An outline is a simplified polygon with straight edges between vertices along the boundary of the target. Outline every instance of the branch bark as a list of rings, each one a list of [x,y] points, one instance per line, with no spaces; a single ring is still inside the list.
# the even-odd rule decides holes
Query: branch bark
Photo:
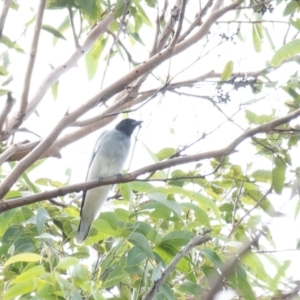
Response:
[[[175,268],[179,261],[194,248],[205,243],[211,239],[210,237],[206,236],[206,234],[211,231],[210,230],[206,230],[203,234],[194,238],[180,251],[179,251],[170,263],[162,273],[160,278],[156,281],[155,281],[153,285],[143,299],[144,300],[149,300],[153,299],[153,298],[158,291],[160,287],[165,281],[170,274]]]
[[[300,116],[300,108],[292,113],[267,123],[246,131],[235,139],[227,146],[218,150],[211,151],[168,160],[147,166],[127,174],[120,178],[116,176],[104,179],[100,181],[96,179],[91,181],[72,185],[49,191],[44,192],[30,196],[25,197],[0,203],[0,213],[17,207],[57,197],[66,195],[73,192],[77,192],[83,190],[88,190],[100,186],[119,183],[124,183],[136,180],[140,176],[144,174],[149,173],[179,165],[206,159],[223,157],[232,153],[239,144],[246,139],[260,133],[266,133],[271,132],[275,128],[288,122]],[[3,189],[0,189],[1,199],[4,195]]]
[[[9,91],[7,94],[7,99],[4,107],[1,113],[0,118],[0,132],[2,132],[3,128],[3,126],[6,120],[8,115],[12,109],[12,108],[16,101],[12,96],[11,92]]]
[[[81,106],[72,112],[65,115],[61,121],[57,124],[49,135],[29,154],[18,163],[9,175],[5,178],[0,187],[0,199],[7,193],[18,178],[28,167],[41,157],[44,152],[53,144],[63,130],[68,126],[73,123],[81,116],[96,105],[109,99],[109,98],[125,89],[128,85],[138,78],[157,67],[160,64],[176,54],[176,55],[183,51],[195,43],[200,39],[207,34],[210,28],[215,22],[219,18],[227,12],[234,9],[240,5],[245,0],[237,0],[236,2],[215,12],[213,12],[199,30],[192,37],[177,45],[174,49],[169,47],[163,51],[150,58],[148,61],[137,67],[121,78],[93,97]],[[87,48],[87,44],[91,46],[93,44],[95,36],[97,36],[109,25],[113,18],[113,16],[109,17],[112,13],[110,13],[92,32],[84,44]],[[27,115],[31,113],[38,102],[47,89],[44,88],[41,95],[40,88],[37,93],[38,97],[33,102],[33,98],[29,105]],[[44,83],[44,86],[50,87],[50,83],[54,83],[58,78],[54,76],[61,75],[64,71],[57,70],[56,68],[46,83]],[[84,46],[76,51],[68,61],[73,63],[81,57]],[[62,68],[66,69],[67,65]]]
[[[201,298],[204,300],[213,300],[215,299],[215,295],[218,293],[221,288],[223,280],[233,272],[235,267],[237,266],[243,256],[251,250],[251,246],[257,243],[262,233],[258,233],[254,238],[245,244],[243,248],[230,260],[220,269],[220,273],[212,285],[208,293]]]
[[[28,98],[31,82],[32,75],[36,57],[37,54],[39,38],[42,25],[42,22],[45,8],[46,0],[40,0],[40,3],[38,8],[36,21],[35,26],[34,33],[31,46],[30,55],[27,68],[25,73],[23,90],[21,100],[20,107],[16,118],[18,119],[19,123],[23,123],[22,122],[26,115],[28,103]]]
[[[72,68],[75,67],[79,59],[89,50],[100,35],[103,34],[114,19],[114,13],[110,12],[90,33],[81,47],[75,50],[75,51],[64,63],[53,70],[48,75],[41,84],[34,95],[29,102],[26,114],[24,120],[26,119],[33,113],[47,91],[60,77]],[[8,138],[14,131],[17,128],[22,124],[15,116],[8,120],[7,133],[8,134],[0,136],[0,140],[4,140]]]
[[[10,5],[11,0],[4,0],[3,2],[1,14],[0,21],[0,39],[2,36],[4,27],[6,19]]]

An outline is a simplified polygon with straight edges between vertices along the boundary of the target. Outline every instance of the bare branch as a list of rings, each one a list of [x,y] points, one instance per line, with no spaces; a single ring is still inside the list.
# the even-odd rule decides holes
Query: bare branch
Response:
[[[77,48],[81,47],[80,46],[76,32],[75,28],[74,19],[73,11],[71,7],[68,8],[69,13],[69,17],[71,25],[72,31],[73,36],[76,49]]]
[[[192,45],[194,43],[202,38],[208,33],[211,26],[213,24],[222,16],[227,12],[236,9],[245,1],[243,0],[237,0],[231,4],[219,10],[212,12],[211,14],[196,33],[189,38],[188,38],[180,43],[175,47],[175,55],[176,55]]]
[[[17,149],[17,145],[14,144],[10,145],[2,154],[1,152],[0,159],[0,166],[5,162],[7,161],[9,157],[10,157],[15,153]]]
[[[76,121],[79,117],[99,103],[104,102],[112,96],[126,88],[130,83],[152,70],[175,54],[178,54],[195,43],[206,34],[217,19],[230,10],[234,9],[245,0],[237,0],[236,2],[213,13],[211,15],[201,27],[199,31],[190,38],[176,46],[175,49],[167,48],[153,57],[143,64],[135,68],[127,74],[100,92],[71,113],[66,114],[62,120],[55,126],[50,134],[29,154],[19,162],[8,176],[3,181],[0,187],[0,199],[4,196],[22,173],[33,163],[42,156],[42,155],[55,141],[63,130],[65,128]],[[99,31],[103,31],[105,27],[109,25],[113,18],[113,13],[111,16],[111,20],[107,21],[110,14],[91,32],[89,36],[98,37]],[[61,75],[61,71],[57,72],[58,68],[50,74]],[[50,77],[45,85],[49,87],[49,83],[54,77]],[[76,59],[78,56],[78,51],[82,51],[82,48],[77,50],[75,57]],[[70,60],[74,63],[73,55],[69,60]],[[105,24],[105,26],[99,28],[100,24]],[[94,39],[90,39],[89,43],[93,43]],[[96,31],[97,34],[92,34]],[[87,42],[86,40],[85,47]]]
[[[221,268],[220,269],[220,273],[214,281],[208,293],[201,298],[204,300],[213,300],[215,296],[220,289],[222,285],[223,280],[234,271],[235,268],[238,264],[243,256],[250,251],[252,245],[256,244],[261,235],[261,233],[257,233],[255,237],[247,243],[244,246],[238,253]]]
[[[179,43],[185,39],[195,28],[201,24],[203,16],[206,14],[210,6],[212,5],[213,1],[214,0],[209,0],[201,11],[196,17],[194,21],[189,27],[180,37],[178,41]]]
[[[48,199],[48,201],[57,206],[59,206],[65,208],[69,206],[70,205],[65,203],[55,200],[57,199]]]
[[[182,28],[183,21],[185,16],[185,10],[187,2],[186,0],[182,0],[181,7],[179,15],[179,20],[177,29],[170,44],[170,47],[173,49],[178,41]]]
[[[38,8],[37,15],[32,42],[31,46],[30,55],[27,67],[24,78],[24,83],[20,106],[19,110],[17,114],[18,123],[21,124],[26,114],[28,103],[28,98],[31,82],[32,75],[36,57],[37,54],[39,38],[42,25],[42,22],[45,8],[46,0],[40,0],[40,3]]]
[[[113,49],[116,43],[118,42],[120,34],[121,34],[122,30],[124,30],[126,26],[126,22],[125,21],[127,14],[129,6],[130,8],[131,0],[128,0],[125,2],[124,9],[121,20],[120,19],[119,29],[117,33],[116,38],[114,38],[114,40],[110,48],[106,62],[105,69],[104,69],[100,87],[101,90],[103,87],[104,81],[106,77],[106,75],[109,65],[112,53],[113,53]]]
[[[130,53],[122,42],[122,41],[119,40],[117,35],[112,32],[113,31],[107,30],[107,33],[111,35],[114,39],[116,43],[117,42],[120,46],[125,52],[127,56],[129,62],[133,64],[134,65],[139,65],[140,63],[133,60],[131,53]]]
[[[7,94],[7,99],[4,107],[2,113],[1,111],[0,120],[0,132],[2,132],[3,126],[7,118],[7,117],[16,101],[12,96],[11,92],[9,91]]]
[[[206,236],[206,234],[210,232],[210,230],[206,230],[203,234],[194,238],[183,248],[176,255],[170,263],[162,273],[160,277],[157,281],[155,281],[153,285],[143,299],[144,300],[151,300],[156,294],[161,286],[165,281],[170,274],[175,268],[179,261],[194,248],[205,243],[211,239],[210,237]]]
[[[169,20],[166,24],[163,31],[160,36],[158,40],[158,43],[156,48],[155,51],[151,51],[155,54],[162,50],[165,46],[168,39],[174,31],[174,28],[180,12],[181,4],[182,0],[177,0],[175,5],[174,6],[173,10],[172,8],[171,16]]]
[[[259,200],[246,214],[241,217],[239,221],[235,223],[232,229],[228,235],[228,239],[234,233],[237,228],[247,216],[251,214],[251,212],[255,210],[259,205],[260,207],[261,202],[266,199],[266,198],[272,191],[272,185],[265,194]]]
[[[266,133],[271,132],[275,128],[288,122],[300,116],[300,108],[294,112],[290,114],[272,121],[268,123],[258,126],[243,133],[235,139],[227,146],[221,149],[202,153],[199,153],[183,157],[171,159],[147,166],[125,175],[121,178],[114,176],[100,181],[96,179],[91,181],[72,185],[49,191],[44,192],[30,196],[4,202],[0,204],[0,212],[2,212],[13,208],[40,201],[65,195],[74,192],[91,189],[100,186],[118,183],[123,183],[133,181],[143,174],[149,173],[168,168],[179,165],[211,158],[221,158],[234,152],[235,149],[242,141],[259,133]],[[3,189],[7,189],[7,187],[10,182],[7,183],[8,179],[6,178],[2,184],[2,188],[0,192],[1,199],[6,193]],[[11,172],[12,174],[15,169]],[[34,151],[30,154],[34,153]]]
[[[35,110],[44,95],[47,91],[61,76],[72,68],[75,67],[78,61],[92,46],[99,36],[105,32],[110,24],[114,18],[114,13],[110,12],[90,33],[84,42],[82,46],[75,51],[66,61],[66,62],[51,71],[41,84],[34,95],[29,102],[27,111],[26,115],[24,119],[27,119]],[[19,121],[15,116],[9,120],[8,129],[8,134],[15,128],[19,127]],[[2,136],[2,140],[7,138],[7,136]]]
[[[11,0],[4,0],[3,2],[1,14],[0,21],[0,39],[2,36],[4,27],[6,19],[10,5]]]

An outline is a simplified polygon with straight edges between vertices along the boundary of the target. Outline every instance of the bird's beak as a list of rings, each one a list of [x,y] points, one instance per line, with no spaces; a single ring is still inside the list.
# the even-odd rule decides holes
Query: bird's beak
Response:
[[[135,125],[136,127],[142,124],[144,122],[142,121],[136,121]]]

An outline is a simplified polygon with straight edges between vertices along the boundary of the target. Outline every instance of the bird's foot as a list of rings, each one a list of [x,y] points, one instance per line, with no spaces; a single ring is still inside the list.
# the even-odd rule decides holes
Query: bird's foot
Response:
[[[98,180],[101,181],[105,178],[101,176],[98,176]]]
[[[120,173],[118,173],[117,175],[116,173],[117,179],[122,179],[123,177],[124,176]]]

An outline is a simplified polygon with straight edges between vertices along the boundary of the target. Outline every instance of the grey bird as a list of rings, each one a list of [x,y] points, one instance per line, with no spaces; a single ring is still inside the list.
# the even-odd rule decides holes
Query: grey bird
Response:
[[[128,156],[131,144],[131,136],[136,127],[140,125],[143,122],[127,118],[118,123],[114,129],[102,132],[96,142],[89,166],[86,179],[87,181],[99,178],[103,178],[120,174]],[[96,219],[100,212],[102,206],[105,202],[111,188],[111,185],[106,185],[83,192],[80,217],[81,217],[76,236],[76,244],[82,244],[88,236],[93,221]]]

